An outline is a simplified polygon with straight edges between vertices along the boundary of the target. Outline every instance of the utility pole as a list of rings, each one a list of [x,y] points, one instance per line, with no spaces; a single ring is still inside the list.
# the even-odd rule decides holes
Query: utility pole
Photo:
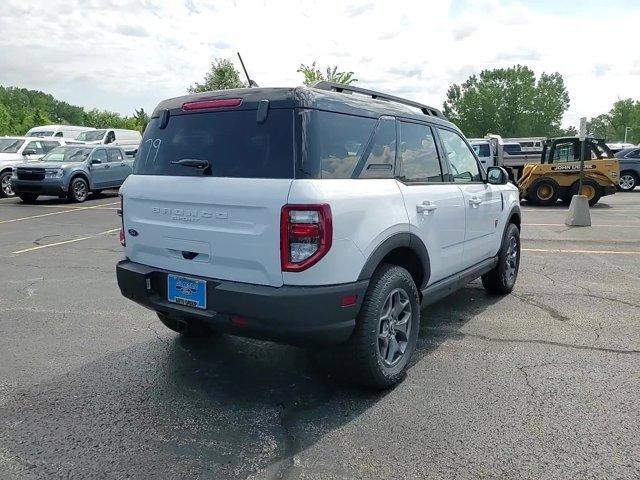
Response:
[[[631,127],[627,126],[625,128],[624,139],[624,143],[627,143],[627,134],[630,129],[631,131]]]
[[[587,133],[586,117],[582,117],[580,120],[579,138],[580,142],[580,167],[579,182],[578,195],[582,195],[582,190],[584,174],[584,165],[585,149]]]

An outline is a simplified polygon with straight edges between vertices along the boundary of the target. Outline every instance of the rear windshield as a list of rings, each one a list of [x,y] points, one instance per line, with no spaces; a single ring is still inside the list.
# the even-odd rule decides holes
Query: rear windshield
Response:
[[[165,129],[159,129],[160,118],[153,118],[147,127],[134,163],[134,173],[144,175],[193,176],[209,175],[216,177],[255,178],[293,178],[294,164],[293,109],[270,109],[264,123],[258,123],[256,110],[210,112],[176,115],[171,115]],[[211,168],[203,169],[188,165],[206,160]],[[178,164],[182,159],[195,161]]]
[[[24,140],[19,139],[5,138],[0,138],[0,153],[16,153],[23,144]]]
[[[472,147],[478,157],[489,157],[490,155],[490,149],[489,144],[472,144]]]

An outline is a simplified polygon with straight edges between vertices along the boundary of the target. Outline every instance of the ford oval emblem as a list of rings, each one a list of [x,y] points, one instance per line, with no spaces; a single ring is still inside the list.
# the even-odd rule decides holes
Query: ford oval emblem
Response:
[[[138,232],[137,231],[133,229],[129,229],[128,232],[132,237],[134,237],[138,236]]]

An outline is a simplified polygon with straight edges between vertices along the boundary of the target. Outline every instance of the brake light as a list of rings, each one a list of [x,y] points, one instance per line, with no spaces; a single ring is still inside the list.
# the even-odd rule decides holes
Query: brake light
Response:
[[[120,243],[124,248],[126,245],[126,240],[124,227],[123,208],[123,198],[121,194],[120,196],[120,208],[116,211],[117,215],[121,217],[121,228],[119,233],[119,237]]]
[[[281,212],[281,265],[282,271],[299,272],[307,269],[318,262],[331,249],[332,237],[332,221],[330,205],[325,204],[316,205],[285,205]]]
[[[230,98],[228,99],[222,99],[188,102],[183,104],[182,109],[183,111],[187,111],[204,109],[227,108],[231,108],[240,106],[242,102],[242,98]]]

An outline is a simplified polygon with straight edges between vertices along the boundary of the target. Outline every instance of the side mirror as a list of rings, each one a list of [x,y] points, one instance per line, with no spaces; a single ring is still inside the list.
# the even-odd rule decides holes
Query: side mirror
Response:
[[[509,178],[507,171],[502,167],[492,166],[487,169],[487,183],[494,185],[503,185],[508,184]]]
[[[102,162],[101,160],[97,159],[91,159],[90,162],[91,165],[101,164]]]
[[[27,156],[36,155],[36,150],[31,148],[28,148],[23,151],[23,156]]]

